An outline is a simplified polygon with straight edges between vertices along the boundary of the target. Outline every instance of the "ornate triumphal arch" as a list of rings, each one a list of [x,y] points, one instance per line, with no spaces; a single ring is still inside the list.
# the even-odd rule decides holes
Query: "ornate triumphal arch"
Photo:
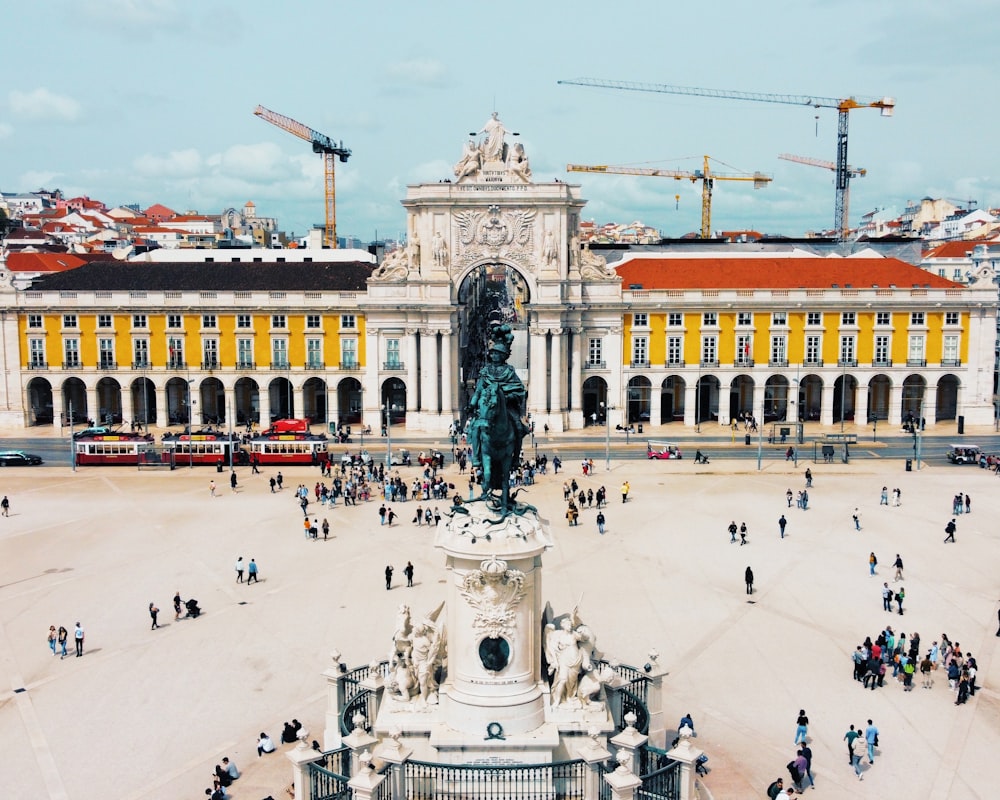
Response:
[[[579,248],[579,216],[584,204],[577,187],[559,181],[535,182],[524,146],[494,113],[476,137],[468,140],[451,176],[436,182],[408,186],[403,205],[407,213],[407,244],[388,256],[370,280],[365,318],[368,371],[364,401],[367,418],[378,419],[400,394],[399,385],[405,383],[406,423],[409,429],[445,432],[454,420],[462,421],[482,362],[489,326],[502,321],[519,334],[509,361],[527,387],[527,412],[539,431],[547,424],[552,432],[583,425],[581,368],[584,358],[584,306],[621,302],[621,280],[605,266],[604,259]],[[603,325],[608,335],[621,337],[621,313],[609,312],[607,321],[587,311],[587,330]]]

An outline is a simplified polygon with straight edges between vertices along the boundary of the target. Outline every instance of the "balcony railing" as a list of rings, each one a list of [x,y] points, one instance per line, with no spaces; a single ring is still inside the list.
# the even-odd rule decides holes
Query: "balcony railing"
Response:
[[[663,366],[673,368],[681,368],[685,367],[685,360],[680,358],[668,358]]]
[[[321,370],[325,369],[325,362],[317,360],[308,360],[306,364],[306,369],[317,370]]]
[[[702,367],[719,368],[720,362],[716,359],[711,360],[705,359],[700,360],[700,366]]]
[[[101,359],[99,363],[99,369],[104,370],[116,370],[118,366],[117,362],[111,359]]]
[[[592,361],[585,361],[582,366],[583,370],[588,370],[607,369],[606,361]]]
[[[739,358],[734,361],[734,366],[739,367],[754,367],[754,358]]]
[[[824,363],[823,359],[813,358],[806,357],[803,362],[803,366],[816,367],[823,367]]]
[[[254,361],[246,360],[238,360],[237,365],[237,369],[248,370],[256,370],[256,364]]]
[[[857,367],[858,363],[856,359],[849,359],[839,358],[837,366],[840,367]]]
[[[634,360],[630,362],[631,368],[649,368],[650,364],[649,360]]]
[[[167,363],[167,368],[175,370],[184,370],[188,367],[186,361],[182,358],[178,358],[174,357],[169,359]]]
[[[206,359],[201,362],[201,370],[212,370],[219,369],[221,365],[217,359]]]
[[[941,359],[941,367],[960,367],[962,363],[960,359]]]
[[[150,362],[147,360],[141,360],[139,361],[133,361],[131,364],[131,368],[134,370],[144,370],[150,368]]]
[[[872,367],[892,367],[893,363],[891,359],[887,358],[877,358],[872,361]]]
[[[81,362],[77,359],[62,362],[62,369],[77,369],[81,368]]]
[[[275,361],[270,362],[270,370],[286,370],[290,369],[289,361],[285,360]]]
[[[49,369],[48,361],[33,361],[28,364],[28,369]]]
[[[357,360],[351,359],[353,360],[348,360],[339,362],[339,369],[341,370],[350,371],[357,370],[360,368]]]
[[[915,359],[907,358],[907,367],[926,367],[926,359]]]
[[[383,367],[384,370],[404,370],[405,366],[403,362],[393,360],[395,361],[390,361],[384,362]]]
[[[769,359],[768,365],[769,367],[786,368],[788,367],[788,359]]]

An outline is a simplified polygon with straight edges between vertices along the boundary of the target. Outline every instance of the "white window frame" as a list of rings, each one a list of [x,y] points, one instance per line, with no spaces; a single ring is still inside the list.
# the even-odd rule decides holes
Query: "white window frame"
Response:
[[[253,319],[251,314],[237,314],[236,319],[236,330],[249,330],[253,328]]]
[[[886,327],[891,326],[891,321],[892,319],[891,312],[885,311],[878,311],[876,314],[875,326],[880,327]]]
[[[358,367],[357,352],[357,339],[350,337],[340,338],[341,351],[340,356],[341,363],[345,369],[355,369]]]
[[[667,361],[668,365],[683,365],[684,361],[684,341],[683,336],[677,335],[667,337]]]
[[[341,329],[353,330],[357,328],[356,319],[356,314],[341,314],[341,318],[340,325]]]
[[[737,312],[737,326],[742,327],[748,327],[753,325],[753,313],[741,311],[742,312]]]
[[[388,368],[399,368],[402,364],[400,346],[400,339],[397,337],[389,337],[385,339],[386,345],[386,358],[385,362]]]
[[[960,363],[961,341],[961,335],[949,333],[943,336],[942,347],[942,362],[953,365],[957,365]]]
[[[646,336],[632,336],[632,346],[631,350],[632,354],[632,364],[636,366],[645,365],[649,365],[649,338]]]
[[[926,336],[923,334],[909,334],[908,341],[907,358],[908,362],[921,362],[926,360]]]
[[[150,366],[149,351],[149,339],[142,337],[132,339],[132,346],[133,364],[140,368],[147,368]]]
[[[148,315],[140,313],[132,314],[132,328],[144,330],[148,329]]]
[[[813,327],[821,327],[823,324],[823,316],[822,312],[812,311],[807,312],[806,325]]]
[[[218,326],[218,319],[216,314],[202,314],[202,329],[209,330],[216,330]]]
[[[287,322],[287,314],[271,314],[271,330],[287,330],[288,327]]]
[[[856,342],[856,336],[852,335],[841,335],[839,343],[839,355],[838,360],[839,364],[856,364],[856,355],[857,351]]]
[[[649,315],[645,312],[637,312],[633,314],[633,328],[649,328]]]
[[[718,327],[718,312],[703,312],[702,317],[702,327]]]
[[[946,311],[944,324],[947,326],[957,326],[961,324],[961,316],[959,311]]]
[[[603,351],[603,338],[599,337],[590,337],[588,344],[588,364],[592,366],[601,366],[604,364]]]
[[[62,317],[63,329],[78,329],[78,314],[63,314]]]
[[[910,327],[926,327],[926,313],[921,311],[915,311],[910,313]]]
[[[707,334],[701,336],[701,341],[700,360],[702,365],[711,365],[718,364],[718,336],[715,334]]]
[[[744,333],[736,335],[735,357],[734,361],[735,365],[748,366],[753,364],[753,337],[749,334]]]
[[[28,339],[29,349],[29,365],[36,368],[44,367],[46,365],[45,350],[45,338],[33,337]]]
[[[186,364],[185,353],[185,341],[183,337],[177,336],[168,336],[167,343],[168,368],[180,368]]]
[[[306,340],[306,367],[314,369],[319,369],[324,366],[323,349],[323,339],[320,337],[308,337]]]
[[[63,361],[66,366],[79,368],[81,366],[80,355],[80,339],[73,337],[63,338]]]
[[[177,314],[167,314],[167,329],[172,330],[176,330],[183,329],[183,315]]]
[[[841,313],[841,326],[848,327],[854,327],[857,323],[857,313],[854,311],[845,311]]]
[[[818,335],[808,335],[805,337],[804,356],[805,364],[819,364],[822,360],[822,336]]]
[[[787,312],[776,311],[771,313],[771,327],[786,327],[788,323],[787,320]]]
[[[114,327],[114,317],[110,314],[97,314],[97,328],[101,330],[112,330]]]
[[[254,338],[244,336],[237,338],[237,368],[244,369],[254,369]]]
[[[787,364],[787,356],[788,352],[787,343],[788,339],[787,335],[781,334],[779,335],[772,335],[770,338],[770,362],[776,364]]]
[[[202,361],[206,368],[217,368],[221,366],[219,356],[219,340],[215,337],[202,337]]]
[[[318,314],[306,314],[306,329],[311,330],[322,330],[322,316]]]
[[[28,328],[35,329],[40,329],[44,328],[43,320],[43,316],[40,314],[28,314]]]
[[[669,312],[667,316],[667,323],[668,327],[683,327],[684,323],[684,316],[682,312]]]
[[[271,340],[271,362],[274,369],[290,369],[290,364],[288,357],[288,339],[285,337],[273,337]]]
[[[876,334],[874,338],[873,351],[873,362],[874,366],[887,366],[890,364],[891,344],[891,337],[887,334]]]

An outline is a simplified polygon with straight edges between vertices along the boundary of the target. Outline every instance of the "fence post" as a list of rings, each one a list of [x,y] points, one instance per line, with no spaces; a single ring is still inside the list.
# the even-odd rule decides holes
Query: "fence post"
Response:
[[[625,752],[629,757],[631,765],[636,763],[637,751],[648,742],[648,737],[638,732],[635,726],[637,718],[634,712],[628,712],[625,716],[626,728],[611,739],[611,743],[615,746],[619,753]]]
[[[680,800],[694,800],[698,796],[696,792],[696,764],[698,757],[702,755],[702,751],[692,746],[690,739],[693,731],[685,725],[679,732],[679,744],[667,753],[668,757],[680,763]]]
[[[665,715],[663,697],[663,679],[668,674],[663,665],[658,662],[659,654],[654,648],[648,654],[649,661],[645,666],[649,679],[647,687],[647,694],[646,703],[649,716],[648,735],[650,745],[665,750],[666,742]]]
[[[369,734],[365,727],[366,719],[364,715],[360,713],[355,714],[352,720],[354,727],[351,733],[343,738],[343,743],[351,749],[351,775],[358,775],[361,755],[368,755],[367,748],[377,744],[378,740]]]
[[[604,775],[604,779],[610,787],[614,800],[635,800],[635,790],[642,785],[642,781],[633,773],[631,767],[632,759],[630,754],[622,749],[617,755],[619,766],[612,772]]]
[[[577,747],[577,756],[583,760],[589,768],[586,774],[584,789],[584,800],[596,800],[600,797],[599,772],[600,765],[607,761],[612,755],[600,740],[600,730],[593,726],[588,732],[588,738]]]
[[[373,770],[371,763],[371,754],[366,750],[359,756],[358,761],[359,768],[355,775],[351,778],[348,784],[352,791],[353,800],[371,800],[378,788],[385,779],[385,775],[380,775]]]
[[[327,685],[327,704],[323,743],[326,752],[338,749],[342,746],[342,735],[340,727],[340,718],[344,701],[344,691],[343,678],[345,671],[342,665],[340,652],[336,650],[330,653],[332,665],[322,673]]]
[[[413,753],[412,748],[408,748],[399,741],[402,731],[398,726],[394,726],[389,733],[389,737],[383,740],[375,750],[372,756],[396,767],[392,771],[392,798],[405,798],[405,778],[403,765]]]
[[[308,765],[323,759],[323,753],[313,750],[307,742],[308,731],[303,729],[300,733],[299,745],[285,754],[293,766],[293,783],[294,791],[293,800],[311,800],[310,794],[308,790]]]

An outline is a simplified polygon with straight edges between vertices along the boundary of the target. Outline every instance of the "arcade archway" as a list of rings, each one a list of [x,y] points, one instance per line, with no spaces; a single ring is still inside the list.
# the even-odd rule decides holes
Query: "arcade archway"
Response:
[[[53,396],[51,384],[46,378],[33,378],[28,384],[27,388],[28,410],[28,425],[51,425],[54,421]]]
[[[602,377],[592,376],[585,381],[582,388],[582,403],[585,426],[598,423],[603,424],[606,412],[607,402],[607,383]]]
[[[362,423],[362,385],[356,378],[347,378],[340,381],[337,388],[337,422],[350,425]]]

